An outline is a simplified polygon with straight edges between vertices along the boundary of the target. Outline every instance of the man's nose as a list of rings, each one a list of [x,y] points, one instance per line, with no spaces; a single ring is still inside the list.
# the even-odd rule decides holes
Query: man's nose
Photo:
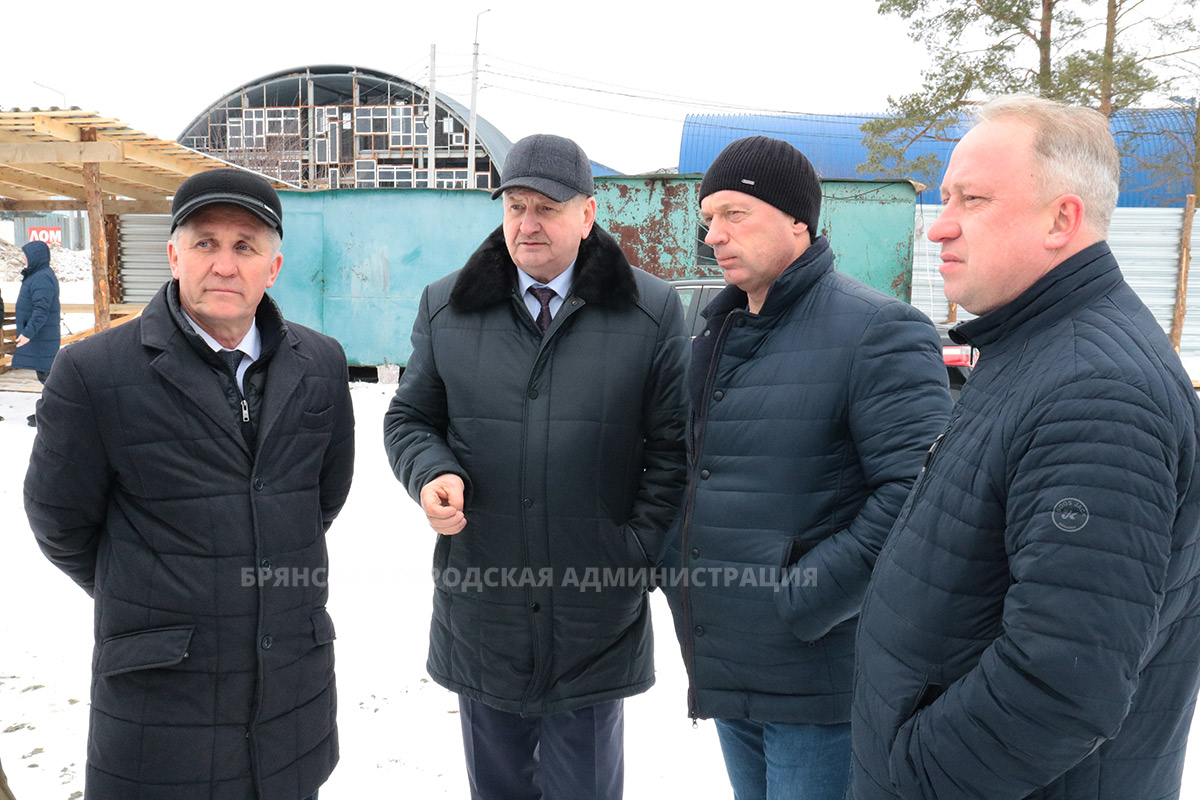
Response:
[[[927,231],[927,238],[931,241],[937,243],[956,238],[959,234],[959,228],[948,205],[939,214]]]
[[[520,228],[523,233],[534,233],[541,229],[540,222],[535,214],[530,210],[526,210],[522,215]]]
[[[230,276],[237,273],[237,266],[235,254],[232,249],[225,248],[221,248],[214,254],[212,270],[218,274],[225,276]]]
[[[724,239],[725,235],[723,228],[719,223],[718,218],[715,218],[708,223],[706,233],[704,239],[705,244],[712,245]]]

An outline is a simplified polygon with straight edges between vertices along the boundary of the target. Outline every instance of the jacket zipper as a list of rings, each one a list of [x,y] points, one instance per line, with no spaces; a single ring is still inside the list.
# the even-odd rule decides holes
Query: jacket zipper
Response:
[[[250,420],[247,401],[243,398],[241,401],[241,406],[242,422],[247,424]]]
[[[681,584],[681,605],[684,621],[684,660],[689,682],[687,698],[689,716],[695,729],[698,720],[694,674],[694,635],[691,620],[689,585],[687,578],[688,544],[698,471],[695,467],[699,464],[708,416],[706,411],[702,420],[697,420],[696,435],[689,471],[689,477],[680,544],[685,579]],[[725,339],[736,310],[726,316],[718,335],[709,366],[701,398],[707,410],[707,399],[711,394],[716,370]]]

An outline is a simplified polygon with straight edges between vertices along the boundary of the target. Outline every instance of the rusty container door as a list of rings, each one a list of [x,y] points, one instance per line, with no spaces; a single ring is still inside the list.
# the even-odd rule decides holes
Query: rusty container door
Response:
[[[607,176],[596,179],[597,221],[619,241],[631,263],[665,279],[717,276],[721,273],[703,240],[704,230],[700,223],[698,198],[701,175],[645,175],[641,176]],[[830,239],[837,269],[885,293],[909,301],[911,296],[912,254],[916,192],[913,184],[907,181],[822,180],[822,208],[817,228]]]

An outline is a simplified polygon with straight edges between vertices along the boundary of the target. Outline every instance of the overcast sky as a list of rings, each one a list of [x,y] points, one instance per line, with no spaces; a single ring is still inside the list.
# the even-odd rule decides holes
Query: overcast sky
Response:
[[[916,90],[927,57],[922,47],[909,41],[903,21],[877,15],[873,0],[839,0],[835,2],[711,2],[665,3],[654,0],[611,0],[601,3],[489,0],[473,2],[260,2],[220,3],[70,0],[41,3],[24,0],[3,5],[4,42],[0,47],[0,109],[77,105],[161,138],[175,139],[192,119],[231,90],[276,71],[316,64],[349,64],[376,69],[428,86],[431,44],[437,47],[437,90],[469,107],[472,44],[478,12],[480,52],[478,112],[513,140],[540,131],[576,139],[592,158],[623,172],[634,173],[677,166],[682,122],[685,114],[731,111],[875,112],[885,110],[888,96]]]

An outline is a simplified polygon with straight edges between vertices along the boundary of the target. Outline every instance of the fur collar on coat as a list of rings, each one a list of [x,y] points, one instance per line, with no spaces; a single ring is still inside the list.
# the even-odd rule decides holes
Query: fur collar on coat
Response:
[[[582,241],[577,258],[571,293],[588,303],[611,307],[627,307],[637,302],[638,293],[633,271],[615,239],[597,225],[593,225],[590,235]],[[460,311],[474,311],[512,296],[516,286],[516,266],[508,253],[502,225],[491,233],[467,261],[454,285],[450,299],[451,306]]]

